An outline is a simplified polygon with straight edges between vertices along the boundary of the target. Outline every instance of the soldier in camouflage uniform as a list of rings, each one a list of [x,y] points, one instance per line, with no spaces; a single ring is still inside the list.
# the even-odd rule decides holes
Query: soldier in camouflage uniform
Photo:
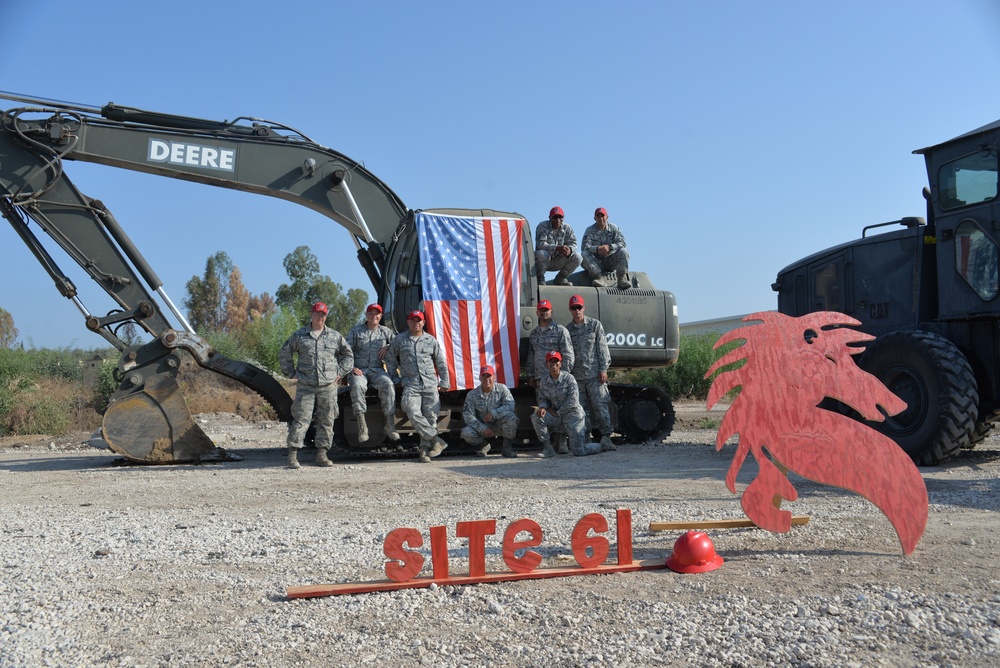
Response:
[[[401,406],[420,437],[420,462],[429,462],[432,457],[436,457],[448,446],[437,431],[437,421],[440,410],[439,388],[446,389],[451,385],[446,359],[439,343],[433,336],[424,332],[424,313],[412,310],[407,317],[408,331],[397,334],[392,341],[386,358],[391,368],[398,368],[402,386]]]
[[[607,287],[608,283],[604,279],[604,274],[613,272],[617,274],[617,288],[628,289],[632,287],[628,274],[629,257],[624,236],[618,226],[608,222],[607,210],[602,207],[595,210],[594,223],[585,230],[582,247],[582,265],[591,278],[594,287]]]
[[[317,449],[316,464],[320,466],[332,466],[327,453],[333,442],[333,425],[338,416],[337,387],[342,376],[348,373],[353,366],[352,350],[340,333],[325,326],[328,309],[326,304],[317,301],[312,308],[310,325],[302,328],[293,333],[279,350],[279,363],[283,375],[298,380],[291,412],[293,419],[289,427],[287,439],[289,468],[298,469],[297,450],[302,448],[305,435],[315,415],[316,425],[315,445]],[[293,366],[293,355],[297,355],[297,364]]]
[[[390,440],[398,441],[400,437],[395,427],[395,384],[398,380],[395,375],[395,368],[386,371],[384,361],[394,334],[389,328],[380,324],[383,310],[379,304],[373,303],[366,308],[366,321],[349,330],[347,340],[354,354],[354,367],[348,377],[353,411],[356,416],[359,432],[359,442],[367,441],[369,436],[365,414],[367,409],[366,393],[369,386],[375,389],[379,397],[385,420],[385,434]]]
[[[464,427],[461,432],[461,438],[470,444],[476,446],[483,446],[476,452],[480,456],[485,456],[492,447],[487,440],[499,437],[503,438],[501,453],[503,457],[517,457],[513,447],[513,440],[516,433],[518,422],[515,412],[515,403],[510,391],[505,385],[496,383],[494,367],[488,365],[483,367],[480,377],[481,384],[467,394],[463,410]]]
[[[546,458],[554,456],[556,452],[550,439],[550,430],[568,436],[569,451],[575,456],[593,455],[602,451],[602,444],[586,441],[584,412],[580,405],[577,384],[572,375],[561,370],[562,355],[557,351],[551,351],[546,355],[547,373],[536,390],[538,407],[531,417],[536,434],[543,447],[540,457]],[[559,454],[567,454],[565,446],[560,443]]]
[[[566,286],[571,285],[568,276],[579,267],[582,261],[574,231],[564,221],[564,211],[557,205],[550,210],[549,219],[537,225],[535,239],[535,250],[536,272],[539,285],[545,285],[545,272],[559,270],[553,282],[555,285]]]
[[[575,357],[572,374],[577,380],[581,402],[587,419],[586,434],[590,436],[592,426],[596,428],[601,436],[600,442],[604,448],[609,450],[616,449],[609,438],[613,431],[609,411],[610,393],[607,385],[608,379],[607,370],[610,365],[610,355],[603,327],[599,320],[585,316],[585,303],[582,295],[575,295],[570,299],[569,306],[572,316],[572,321],[567,327],[572,341]]]
[[[568,372],[572,370],[574,363],[574,352],[569,334],[565,327],[552,321],[552,304],[547,300],[540,300],[536,308],[539,324],[530,334],[526,370],[529,385],[536,388],[541,378],[547,375],[545,357],[548,352],[555,350],[561,353],[563,368]]]

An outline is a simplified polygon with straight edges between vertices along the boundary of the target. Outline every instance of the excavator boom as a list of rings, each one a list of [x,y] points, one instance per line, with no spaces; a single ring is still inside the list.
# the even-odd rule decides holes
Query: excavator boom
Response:
[[[290,397],[270,374],[250,364],[225,358],[198,337],[163,289],[161,280],[102,202],[82,194],[64,173],[64,160],[80,160],[279,198],[310,208],[339,223],[354,237],[358,257],[377,290],[386,266],[386,248],[380,239],[390,239],[407,210],[395,193],[354,160],[318,144],[287,126],[251,118],[215,121],[156,113],[110,104],[101,109],[0,93],[0,97],[31,105],[9,109],[0,115],[0,211],[52,278],[59,292],[76,303],[88,327],[122,352],[118,370],[121,382],[106,412],[102,432],[111,449],[137,462],[195,461],[223,456],[194,422],[176,382],[183,349],[201,366],[235,379],[261,394],[284,422],[290,419]],[[119,305],[103,317],[84,306],[71,279],[63,273],[29,224],[32,220]],[[135,323],[154,338],[145,345],[128,345],[116,332],[127,322]]]

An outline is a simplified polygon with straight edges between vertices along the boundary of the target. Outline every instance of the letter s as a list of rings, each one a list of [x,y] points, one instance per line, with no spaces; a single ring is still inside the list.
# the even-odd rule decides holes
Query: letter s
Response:
[[[405,582],[416,576],[422,568],[424,563],[424,557],[418,552],[404,549],[404,546],[415,547],[419,548],[424,544],[419,530],[412,528],[396,528],[385,537],[383,551],[386,557],[394,561],[387,561],[385,565],[385,571],[388,578],[396,582]]]

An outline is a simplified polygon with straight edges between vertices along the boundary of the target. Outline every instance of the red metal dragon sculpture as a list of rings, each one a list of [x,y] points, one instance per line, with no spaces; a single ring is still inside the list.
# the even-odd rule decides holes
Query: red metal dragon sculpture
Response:
[[[707,402],[709,409],[734,388],[742,388],[722,420],[717,438],[718,451],[733,434],[740,434],[736,454],[726,476],[727,489],[736,494],[736,476],[750,452],[760,467],[756,477],[743,492],[741,504],[747,516],[760,527],[777,533],[790,531],[792,513],[780,510],[781,499],[794,501],[798,494],[784,473],[789,470],[815,482],[836,486],[858,493],[876,505],[889,519],[899,538],[904,554],[911,554],[925,529],[928,513],[928,498],[924,481],[910,458],[889,438],[850,417],[817,407],[826,396],[850,406],[868,420],[884,420],[880,407],[890,416],[901,412],[907,406],[875,377],[861,370],[850,358],[865,349],[857,345],[875,338],[851,328],[862,323],[839,312],[816,312],[796,319],[773,311],[746,315],[743,322],[762,322],[730,331],[720,338],[714,348],[742,339],[745,343],[723,355],[709,370],[705,377],[744,359],[746,363],[739,368],[723,370],[712,383]]]

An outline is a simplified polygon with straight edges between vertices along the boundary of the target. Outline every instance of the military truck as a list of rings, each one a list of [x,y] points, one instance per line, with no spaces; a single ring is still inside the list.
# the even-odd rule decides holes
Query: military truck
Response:
[[[861,321],[861,329],[877,337],[856,361],[862,368],[878,377],[909,406],[902,413],[870,425],[894,439],[918,465],[935,465],[982,441],[1000,412],[1000,299],[998,295],[998,244],[1000,240],[1000,199],[998,193],[998,148],[1000,144],[1000,120],[945,142],[914,151],[924,157],[930,187],[923,188],[927,217],[908,217],[863,228],[861,238],[814,254],[781,269],[772,287],[778,294],[778,311],[793,316],[824,310],[843,312]]]

